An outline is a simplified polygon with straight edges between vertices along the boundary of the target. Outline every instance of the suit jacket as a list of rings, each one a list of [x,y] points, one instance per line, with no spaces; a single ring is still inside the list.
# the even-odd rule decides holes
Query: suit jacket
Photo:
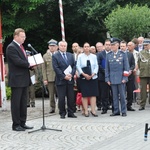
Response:
[[[55,80],[55,72],[52,65],[52,57],[50,53],[45,53],[43,56],[44,63],[42,65],[42,71],[43,77],[43,81],[48,80],[48,82],[54,82]]]
[[[6,50],[6,56],[8,63],[8,70],[9,68],[8,75],[8,85],[11,87],[26,87],[30,85],[31,83],[29,69],[29,64],[27,58],[26,58],[18,44],[16,44],[13,40],[8,46]]]
[[[134,77],[133,70],[135,69],[135,60],[133,54],[129,52],[127,52],[127,54],[129,65],[129,69],[130,71],[131,69],[132,73],[128,78],[130,80],[134,80]]]
[[[106,56],[106,51],[104,50],[105,51],[98,52],[97,55],[98,63],[99,67],[98,78],[100,81],[105,81],[105,70]]]
[[[116,54],[114,57],[114,52],[112,52],[112,51],[107,54],[106,59],[106,63],[105,76],[105,80],[106,82],[110,81],[112,85],[113,84],[121,84],[123,79],[124,80],[127,82],[128,81],[128,77],[124,76],[123,77],[123,72],[125,71],[129,71],[129,65],[126,53],[123,52],[118,50],[117,56]]]
[[[54,70],[56,74],[56,79],[55,81],[56,85],[61,85],[70,84],[74,84],[74,79],[73,79],[76,69],[75,62],[73,54],[72,54],[68,52],[66,52],[66,56],[68,61],[68,66],[66,63],[60,52],[61,51],[56,52],[52,57],[52,62]],[[72,73],[71,71],[72,76],[72,80],[70,81],[68,81],[64,79],[65,77],[64,70],[70,65],[72,68]]]

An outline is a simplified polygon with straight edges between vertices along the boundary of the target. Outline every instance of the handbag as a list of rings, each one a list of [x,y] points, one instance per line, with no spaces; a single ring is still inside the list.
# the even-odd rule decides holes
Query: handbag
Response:
[[[80,105],[78,106],[82,105],[82,93],[80,93],[78,92],[76,96],[76,105]],[[90,105],[90,97],[88,97],[88,105]]]

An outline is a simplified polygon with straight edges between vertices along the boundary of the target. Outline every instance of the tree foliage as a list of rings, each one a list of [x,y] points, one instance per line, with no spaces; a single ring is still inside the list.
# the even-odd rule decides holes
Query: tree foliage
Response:
[[[132,5],[125,5],[127,6],[123,8],[119,6],[118,7],[118,8],[114,10],[107,16],[105,20],[105,24],[107,28],[112,36],[120,38],[128,41],[132,39],[133,37],[137,37],[141,35],[143,35],[143,36],[150,31],[150,10],[147,5],[143,6],[139,6],[135,5],[131,6]]]
[[[26,49],[27,43],[32,43],[36,50],[41,51],[39,52],[45,53],[47,46],[47,42],[52,38],[53,38],[59,41],[61,40],[61,35],[60,16],[59,9],[58,0],[0,0],[0,7],[2,11],[2,30],[4,42],[4,52],[6,47],[12,39],[12,35],[15,28],[20,27],[24,28],[26,30],[27,38],[24,45]],[[102,0],[62,0],[63,4],[64,19],[65,27],[66,40],[69,44],[69,48],[73,42],[78,42],[81,46],[86,41],[93,45],[98,41],[102,41],[103,42],[106,37],[106,32],[107,30],[104,21],[105,17],[113,10],[118,6],[116,5],[124,6],[130,2],[130,0],[108,0],[110,1]],[[133,3],[141,6],[145,5],[146,2],[149,7],[149,0],[132,0]]]

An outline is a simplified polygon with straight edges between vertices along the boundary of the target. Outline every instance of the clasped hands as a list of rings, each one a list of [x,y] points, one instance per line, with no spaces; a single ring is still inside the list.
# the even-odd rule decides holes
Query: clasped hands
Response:
[[[63,79],[70,81],[71,81],[72,77],[72,74],[66,74],[65,78]]]
[[[96,74],[94,73],[91,75],[87,75],[89,74],[82,73],[82,74],[85,78],[87,80],[93,79],[91,78]]]

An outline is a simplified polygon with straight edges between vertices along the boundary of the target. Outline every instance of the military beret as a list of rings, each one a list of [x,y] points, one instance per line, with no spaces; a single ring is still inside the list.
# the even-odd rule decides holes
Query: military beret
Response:
[[[110,39],[112,45],[118,43],[122,42],[121,41],[120,39],[114,37]]]
[[[48,45],[57,45],[57,41],[53,39],[52,38],[49,42],[48,40]]]
[[[147,45],[150,44],[150,39],[144,39],[143,44],[143,45]]]

